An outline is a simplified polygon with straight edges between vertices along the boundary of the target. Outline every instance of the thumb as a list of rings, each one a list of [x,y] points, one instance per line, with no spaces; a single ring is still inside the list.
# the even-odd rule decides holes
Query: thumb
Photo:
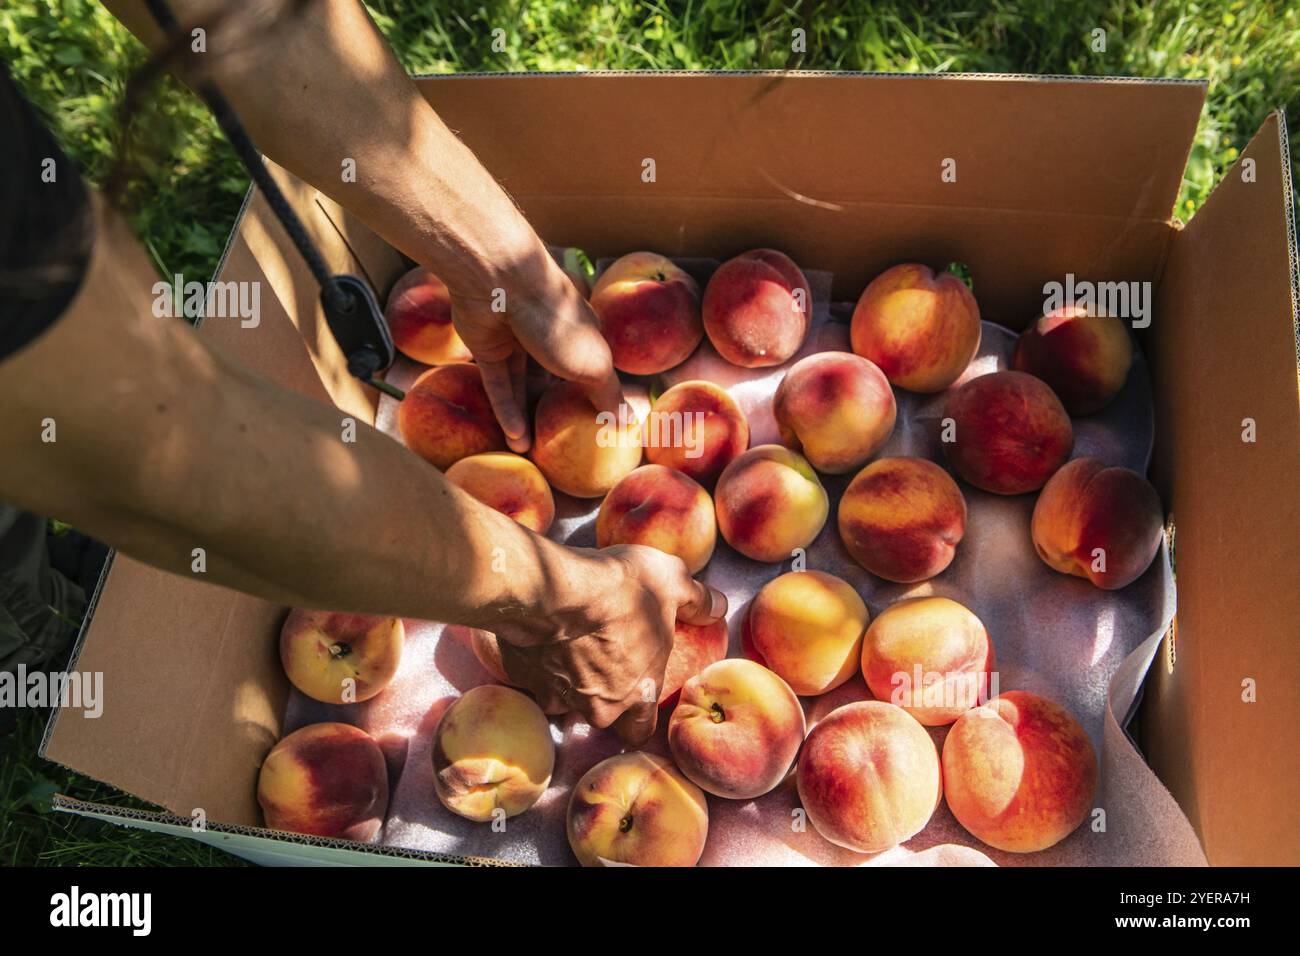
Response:
[[[686,595],[677,610],[677,618],[686,623],[696,625],[708,624],[725,616],[728,609],[728,600],[722,592],[694,579],[690,579]]]

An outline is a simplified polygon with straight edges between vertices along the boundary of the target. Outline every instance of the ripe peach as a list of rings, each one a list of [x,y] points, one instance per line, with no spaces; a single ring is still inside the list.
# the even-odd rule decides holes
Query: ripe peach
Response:
[[[902,709],[879,701],[862,701],[841,706],[819,721],[807,737],[798,763],[797,785],[801,803],[816,830],[831,843],[862,853],[881,852],[909,839],[925,828],[943,794],[938,752],[926,729]]]
[[[267,827],[299,833],[369,842],[379,831],[388,806],[389,792],[387,767],[380,746],[365,732],[349,724],[326,722],[306,726],[282,738],[266,757],[259,772],[257,795]]]
[[[451,299],[446,286],[431,271],[417,266],[399,278],[390,291],[384,315],[395,346],[401,353],[418,362],[433,366],[470,362],[474,358],[457,333],[452,323]]]
[[[848,485],[838,506],[837,521],[841,539],[852,557],[865,569],[878,576],[898,583],[913,583],[933,577],[948,567],[964,534],[967,515],[966,501],[955,481],[941,467],[926,459],[896,457],[879,459],[865,466]]]
[[[866,631],[861,654],[862,673],[874,697],[898,705],[926,726],[948,725],[989,697],[990,677],[995,665],[993,645],[980,619],[962,604],[944,597],[918,597],[899,601],[882,612]]]
[[[774,396],[773,409],[783,443],[805,455],[814,468],[826,473],[839,474],[858,468],[880,449],[893,431],[897,410],[892,388],[882,372],[867,359],[846,352],[823,352],[801,359],[785,375]]]
[[[667,663],[663,682],[659,696],[659,707],[670,708],[676,705],[681,689],[685,682],[699,673],[711,664],[726,658],[729,639],[727,624],[724,618],[704,625],[693,625],[680,620],[676,622],[673,646]]]
[[[508,817],[518,815],[531,807],[548,787],[554,766],[555,752],[547,718],[532,699],[511,688],[492,683],[472,688],[450,706],[439,721],[433,737],[432,755],[435,791],[445,807],[460,816],[479,822],[492,820],[499,809]]]
[[[467,457],[455,462],[445,473],[446,478],[476,499],[539,534],[546,534],[552,524],[555,512],[554,499],[546,479],[534,464],[524,457],[508,452],[488,452]]]
[[[869,617],[867,607],[855,590],[844,580],[819,570],[784,573],[763,586],[751,603],[745,619],[743,637],[746,655],[769,667],[802,696],[820,695],[842,684],[855,674]]]
[[[1088,579],[1098,588],[1110,590],[1124,587],[1144,573],[1156,555],[1162,537],[1163,511],[1157,492],[1142,475],[1123,467],[1108,467],[1094,458],[1078,458],[1064,465],[1046,484],[1035,505],[1031,525],[1032,538],[1039,556],[1056,571]]]
[[[733,799],[752,799],[770,791],[787,776],[804,738],[805,717],[796,693],[776,673],[748,659],[728,659],[715,662],[685,683],[668,727],[668,742],[679,770],[706,792]]]
[[[1052,701],[1024,691],[1010,691],[963,715],[953,724],[944,743],[942,760],[947,802],[956,820],[983,843],[1008,852],[1033,852],[1050,847],[1072,832],[1086,817],[1099,779],[1097,761],[1088,735],[1068,711]]]
[[[773,249],[755,249],[741,254],[721,265],[710,279],[703,298],[703,319],[705,332],[720,355],[735,366],[751,368],[779,365],[791,358],[800,348],[808,331],[812,312],[811,292],[805,276],[789,257]]]
[[[614,865],[658,866],[694,866],[702,855],[708,832],[708,810],[704,793],[663,757],[637,751],[612,756],[589,769],[574,788],[567,811],[567,836],[572,850],[583,866]]]
[[[825,523],[829,506],[827,495],[814,470],[802,456],[779,445],[762,445],[750,449],[733,460],[721,473],[715,493],[715,504],[719,528],[725,540],[741,554],[758,561],[775,562],[789,558],[793,549],[806,547],[815,539]]]
[[[986,491],[1010,496],[1040,489],[1051,475],[1068,460],[1074,441],[1072,425],[1066,411],[1050,388],[1039,379],[1022,372],[1003,371],[972,378],[948,397],[945,415],[953,421],[953,440],[944,442],[945,455],[957,474],[971,484]]]
[[[851,322],[852,351],[876,363],[892,384],[915,392],[930,393],[942,391],[953,384],[977,353],[981,335],[979,307],[969,288],[951,271],[935,273],[929,266],[911,263],[894,266],[872,280],[859,298]]]
[[[492,409],[477,367],[469,364],[452,364],[429,369],[417,379],[398,406],[398,426],[405,444],[436,467],[445,470],[457,461],[470,455],[506,449],[505,437]]]
[[[629,420],[620,424],[610,413],[598,413],[577,384],[559,380],[543,393],[536,410],[532,458],[553,487],[574,497],[589,498],[604,496],[622,477],[640,465],[642,454],[642,431],[640,423]]]
[[[749,427],[746,417],[733,398],[719,386],[705,381],[687,381],[669,388],[654,402],[647,424],[646,458],[650,462],[677,469],[707,488],[713,488],[724,467],[749,447]]]
[[[1087,414],[1101,409],[1116,396],[1125,383],[1133,358],[1132,344],[1127,330],[1118,318],[1099,314],[1071,304],[1042,315],[1020,335],[1012,360],[1013,369],[1034,375],[1049,384],[1070,414]]]
[[[691,276],[663,256],[649,252],[635,252],[618,258],[605,270],[596,283],[590,300],[612,353],[615,368],[638,376],[656,374],[678,365],[690,356],[703,338],[698,285]]]
[[[286,619],[280,634],[280,657],[287,677],[298,690],[315,700],[336,704],[366,701],[374,697],[388,685],[398,670],[404,641],[404,627],[401,618],[292,609]]]
[[[707,492],[695,481],[678,471],[659,465],[650,464],[639,467],[619,480],[601,503],[596,520],[596,541],[599,548],[622,544],[647,545],[681,558],[692,575],[698,573],[710,560],[716,541],[716,524],[712,502]]]

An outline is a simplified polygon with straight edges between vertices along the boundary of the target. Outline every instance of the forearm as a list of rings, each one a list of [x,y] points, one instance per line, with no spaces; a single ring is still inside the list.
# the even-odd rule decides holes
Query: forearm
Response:
[[[221,17],[208,44],[215,81],[236,110],[261,151],[353,212],[394,246],[438,274],[458,298],[480,298],[521,272],[563,281],[540,241],[507,195],[422,98],[359,2],[352,0],[315,0],[296,13],[285,13],[283,0],[256,3],[273,25],[242,36],[236,34],[250,23],[246,15]],[[137,35],[156,48],[161,38],[141,0],[109,0],[106,6]],[[202,0],[171,0],[171,7],[183,25],[206,22],[216,8]],[[355,161],[355,182],[344,182],[344,160]]]
[[[294,605],[396,614],[484,627],[559,613],[577,580],[608,560],[542,539],[451,486],[437,470],[376,430],[358,423],[355,442],[343,441],[341,412],[261,380],[210,348],[184,323],[150,316],[152,273],[144,254],[115,217],[104,220],[83,288],[67,313],[35,343],[0,364],[0,499],[59,517],[150,564]],[[195,572],[195,548],[202,549],[204,570]]]

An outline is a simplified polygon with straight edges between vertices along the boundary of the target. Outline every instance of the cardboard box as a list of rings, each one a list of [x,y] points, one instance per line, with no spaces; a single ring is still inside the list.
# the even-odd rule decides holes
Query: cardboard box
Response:
[[[1176,536],[1178,619],[1148,680],[1140,737],[1152,766],[1179,800],[1215,864],[1296,864],[1300,851],[1293,800],[1300,771],[1294,739],[1300,712],[1300,593],[1295,529],[1300,526],[1300,405],[1297,401],[1297,249],[1284,118],[1272,114],[1192,222],[1184,228],[1171,216],[1206,91],[1200,82],[973,75],[753,74],[482,75],[422,78],[422,92],[513,195],[544,239],[606,257],[646,246],[674,256],[721,256],[761,245],[780,247],[806,267],[833,270],[838,300],[853,300],[873,276],[898,260],[969,263],[985,318],[1019,328],[1041,311],[1043,283],[1065,278],[1153,282],[1156,316],[1140,337],[1153,371],[1158,423],[1154,474]],[[99,720],[70,711],[54,715],[42,751],[48,757],[176,813],[145,815],[61,799],[61,808],[124,824],[186,834],[260,860],[318,863],[446,862],[423,854],[259,831],[254,785],[261,759],[278,738],[288,690],[271,638],[284,610],[255,598],[151,569],[118,555],[106,572],[82,637],[76,669],[104,672],[107,704]],[[256,330],[214,319],[201,333],[260,374],[371,421],[376,396],[351,379],[321,317],[315,284],[259,194],[246,201],[219,272],[221,280],[262,281],[262,322]],[[400,256],[318,191],[280,172],[279,178],[333,268],[365,277],[382,296],[404,266]],[[1243,442],[1244,419],[1254,420],[1258,440]],[[945,160],[955,160],[955,182],[940,177]],[[1243,703],[1243,682],[1254,681],[1255,703]],[[204,811],[206,831],[191,828],[195,808]]]

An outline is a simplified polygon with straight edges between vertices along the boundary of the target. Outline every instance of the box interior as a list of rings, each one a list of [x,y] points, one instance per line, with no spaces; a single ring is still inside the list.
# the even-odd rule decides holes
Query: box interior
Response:
[[[1205,94],[1203,83],[1028,77],[801,74],[605,74],[456,76],[420,79],[422,92],[505,186],[547,242],[583,247],[593,259],[651,247],[672,256],[725,256],[763,244],[782,248],[804,267],[834,270],[836,299],[854,300],[871,277],[901,259],[969,265],[984,318],[1020,328],[1041,310],[1043,282],[1077,279],[1152,281],[1157,287],[1155,322],[1141,337],[1155,376],[1158,421],[1155,478],[1176,531],[1180,603],[1175,651],[1154,666],[1142,728],[1151,763],[1182,804],[1214,863],[1295,861],[1298,841],[1286,805],[1298,762],[1287,731],[1297,718],[1296,545],[1284,532],[1300,519],[1294,231],[1282,117],[1272,116],[1192,224],[1180,231],[1171,214]],[[98,720],[70,711],[55,716],[46,738],[46,756],[186,816],[200,806],[212,822],[256,826],[256,770],[279,734],[287,688],[272,641],[284,609],[219,587],[172,576],[116,555],[83,632],[77,669],[104,672],[108,703]],[[262,320],[254,330],[224,319],[205,323],[201,334],[266,377],[373,422],[375,395],[351,379],[323,321],[314,282],[260,195],[247,202],[220,271],[222,280],[262,281]],[[383,296],[405,262],[385,242],[319,192],[279,170],[275,173],[333,269],[361,275]],[[1242,680],[1258,681],[1257,703],[1241,704]],[[1258,422],[1258,442],[1241,442],[1242,418]],[[1242,183],[1239,171],[1250,160],[1256,180]]]

